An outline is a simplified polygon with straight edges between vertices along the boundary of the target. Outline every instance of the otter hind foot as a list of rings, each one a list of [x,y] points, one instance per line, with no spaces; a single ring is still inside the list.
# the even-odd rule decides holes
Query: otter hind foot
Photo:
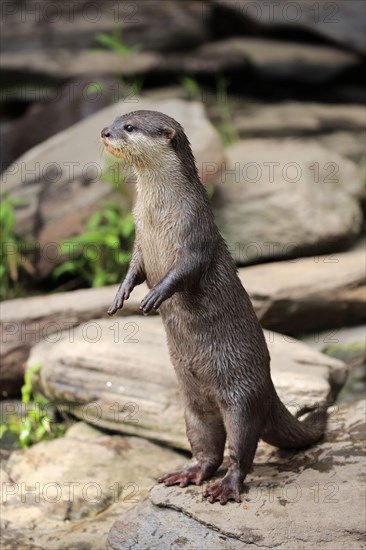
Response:
[[[232,476],[226,476],[222,479],[220,479],[209,485],[204,491],[203,496],[207,498],[210,503],[214,503],[215,501],[219,501],[221,505],[227,504],[228,500],[233,500],[238,503],[242,502],[241,501],[240,494],[241,483]]]
[[[208,478],[211,474],[202,466],[198,464],[193,465],[174,472],[166,474],[158,479],[158,483],[163,483],[167,486],[177,485],[178,483],[181,488],[187,487],[190,484],[201,485],[204,480]]]

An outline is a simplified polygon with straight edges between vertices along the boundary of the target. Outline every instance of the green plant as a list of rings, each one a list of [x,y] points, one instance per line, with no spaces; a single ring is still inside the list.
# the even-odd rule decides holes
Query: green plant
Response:
[[[189,94],[192,100],[201,100],[202,98],[202,90],[200,86],[196,80],[190,77],[186,76],[182,76],[180,79],[180,82],[185,89]]]
[[[218,131],[219,131],[223,145],[227,147],[239,140],[239,136],[233,122],[233,108],[227,92],[228,82],[225,77],[219,77],[216,82],[216,95],[218,104],[221,106],[221,120],[216,125]]]
[[[62,423],[52,421],[49,415],[52,406],[48,399],[39,393],[34,391],[32,385],[32,377],[39,372],[41,368],[41,364],[34,364],[28,370],[25,375],[24,384],[21,389],[22,401],[21,413],[11,415],[7,422],[0,425],[0,437],[4,436],[6,432],[10,432],[16,436],[19,444],[24,448],[44,440],[49,440],[63,435],[65,431],[65,427]],[[31,401],[32,395],[34,400]]]
[[[95,34],[95,40],[108,49],[120,55],[124,56],[138,51],[140,47],[130,47],[125,44],[122,39],[122,30],[116,26],[112,34],[102,33]],[[127,81],[121,77],[115,76],[119,84],[116,96],[115,101],[119,99],[133,98],[141,92],[144,80],[142,76],[136,77],[131,81]],[[101,50],[94,50],[95,53],[99,53]]]
[[[132,213],[123,215],[120,205],[116,203],[110,202],[105,204],[102,210],[93,214],[87,224],[84,233],[62,242],[61,249],[62,253],[68,256],[67,260],[56,268],[53,273],[54,277],[58,278],[65,275],[73,275],[76,279],[76,283],[95,287],[99,287],[118,282],[130,261],[134,232],[134,225]]]
[[[95,39],[102,45],[120,54],[124,55],[132,53],[138,49],[136,48],[132,48],[123,43],[122,36],[122,31],[118,26],[114,30],[112,35],[105,33],[99,33],[95,35]]]
[[[0,231],[1,235],[0,264],[0,300],[12,298],[19,296],[22,292],[22,287],[20,283],[20,277],[26,275],[30,276],[34,274],[35,270],[28,257],[34,246],[30,239],[22,235],[17,234],[15,230],[15,206],[24,204],[24,201],[19,200],[15,200],[8,196],[1,199],[0,212]]]

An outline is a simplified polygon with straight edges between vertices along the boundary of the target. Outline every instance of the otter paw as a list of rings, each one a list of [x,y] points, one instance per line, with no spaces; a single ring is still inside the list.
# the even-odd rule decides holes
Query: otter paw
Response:
[[[124,304],[124,301],[128,299],[130,295],[130,291],[131,291],[130,287],[122,285],[116,295],[111,305],[108,310],[108,315],[114,315],[117,311],[118,310],[122,308]]]
[[[157,287],[153,287],[149,292],[142,301],[139,308],[144,314],[150,313],[152,309],[157,310],[161,304],[167,297],[163,291]]]
[[[115,299],[109,308],[107,313],[111,316],[115,314],[119,308],[120,309],[121,309],[123,305],[123,301],[121,298],[117,297]]]
[[[216,481],[208,486],[204,491],[203,496],[207,498],[210,503],[214,503],[215,501],[219,501],[222,505],[226,504],[230,500],[234,500],[239,503],[241,502],[240,493],[240,483],[234,480],[230,477],[223,477],[225,478]]]
[[[163,483],[167,486],[177,485],[178,483],[181,488],[187,487],[190,484],[200,485],[204,480],[207,477],[202,469],[199,465],[195,465],[167,474],[163,476],[158,479],[158,483]]]

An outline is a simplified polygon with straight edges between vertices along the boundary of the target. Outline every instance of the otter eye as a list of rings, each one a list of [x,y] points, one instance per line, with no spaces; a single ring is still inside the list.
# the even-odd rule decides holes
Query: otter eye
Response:
[[[127,125],[123,128],[128,132],[132,132],[134,129],[134,127],[130,124]]]

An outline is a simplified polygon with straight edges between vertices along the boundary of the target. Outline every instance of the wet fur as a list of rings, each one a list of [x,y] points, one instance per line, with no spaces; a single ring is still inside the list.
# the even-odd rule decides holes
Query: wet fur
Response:
[[[225,478],[208,487],[205,493],[211,503],[218,499],[223,505],[229,499],[239,500],[240,485],[251,467],[259,438],[282,448],[303,448],[316,442],[324,432],[326,415],[321,413],[316,422],[301,423],[289,413],[276,394],[270,375],[270,357],[263,333],[249,298],[238,277],[236,266],[215,224],[206,192],[200,181],[190,145],[182,128],[176,121],[165,115],[151,111],[138,111],[119,118],[108,128],[110,139],[104,140],[111,151],[115,147],[119,157],[134,167],[137,177],[137,199],[134,211],[136,234],[134,253],[128,273],[109,311],[112,315],[121,306],[134,287],[145,280],[151,290],[140,306],[146,314],[155,307],[159,309],[166,331],[170,355],[179,383],[184,403],[187,433],[197,465],[161,477],[167,485],[176,484],[200,483],[214,473],[222,462],[225,442],[228,438],[231,465]],[[124,128],[127,123],[134,125],[135,135],[128,135]]]

